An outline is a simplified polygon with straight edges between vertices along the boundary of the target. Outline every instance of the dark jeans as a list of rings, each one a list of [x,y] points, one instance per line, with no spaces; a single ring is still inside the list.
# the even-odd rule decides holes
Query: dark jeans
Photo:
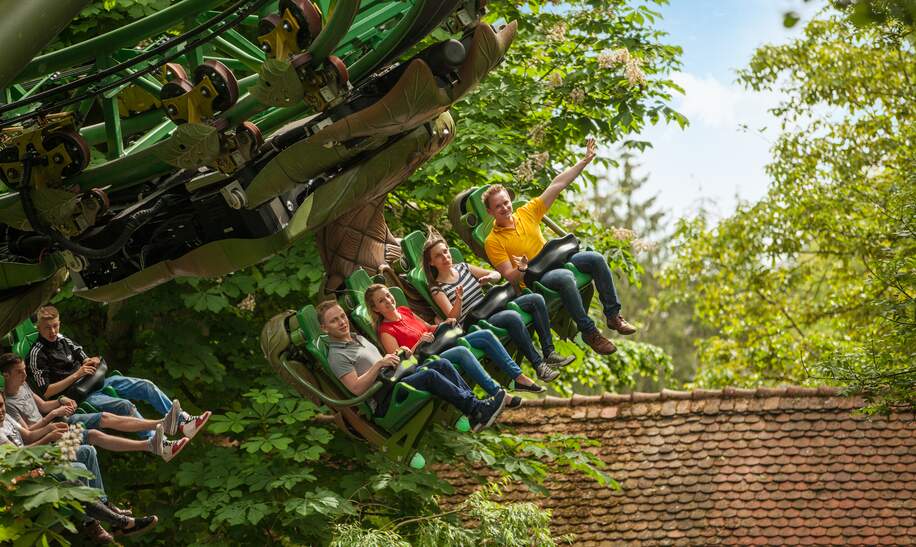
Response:
[[[603,307],[604,315],[609,319],[617,316],[621,308],[613,281],[611,272],[606,260],[601,254],[591,251],[581,251],[571,256],[569,261],[582,272],[591,275],[600,301]],[[540,279],[541,283],[551,289],[558,292],[565,308],[575,322],[580,332],[585,333],[593,332],[597,330],[594,322],[589,318],[577,287],[574,274],[563,267],[546,272]]]
[[[444,359],[436,359],[423,364],[424,368],[400,380],[419,390],[426,391],[456,407],[465,415],[471,416],[479,403],[468,386],[450,362]]]
[[[528,331],[521,316],[513,310],[503,310],[490,316],[487,320],[493,325],[507,330],[510,337],[534,367],[538,366],[554,349],[550,328],[549,317],[545,301],[542,295],[534,293],[530,293],[518,297],[512,301],[533,317],[533,324],[539,338],[542,351],[542,355],[536,351],[531,336]]]

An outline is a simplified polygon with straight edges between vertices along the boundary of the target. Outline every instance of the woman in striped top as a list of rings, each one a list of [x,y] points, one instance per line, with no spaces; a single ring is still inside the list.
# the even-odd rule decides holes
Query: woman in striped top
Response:
[[[465,263],[453,263],[447,242],[436,231],[431,231],[423,249],[423,267],[433,300],[446,317],[462,321],[472,309],[483,302],[482,284],[497,282],[501,277],[499,273]],[[514,301],[519,307],[532,316],[543,354],[538,353],[521,316],[513,310],[502,310],[490,316],[487,320],[495,326],[505,329],[513,341],[535,368],[538,378],[548,383],[560,374],[553,368],[566,366],[576,358],[561,355],[554,349],[546,305],[543,297],[535,292],[517,297]]]

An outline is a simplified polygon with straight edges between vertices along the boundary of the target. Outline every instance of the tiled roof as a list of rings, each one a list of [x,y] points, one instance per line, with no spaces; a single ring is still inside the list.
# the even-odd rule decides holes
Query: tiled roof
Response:
[[[525,436],[558,433],[583,435],[602,442],[597,450],[609,474],[622,483],[622,491],[613,491],[579,475],[551,476],[548,482],[549,497],[536,496],[521,487],[509,488],[506,499],[533,501],[553,511],[552,528],[556,534],[574,533],[577,545],[843,545],[847,544],[916,545],[916,428],[913,413],[869,418],[851,413],[863,402],[840,396],[833,388],[788,388],[772,389],[642,393],[533,400],[518,410],[505,412],[501,421]],[[439,473],[455,485],[461,498],[469,493],[476,484],[452,468]]]

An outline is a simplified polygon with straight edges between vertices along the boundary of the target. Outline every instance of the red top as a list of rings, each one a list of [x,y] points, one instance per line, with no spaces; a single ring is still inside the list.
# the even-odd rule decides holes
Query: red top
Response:
[[[401,306],[396,309],[401,315],[402,319],[399,321],[387,321],[383,320],[380,327],[380,332],[389,334],[395,338],[399,347],[404,346],[411,348],[416,344],[422,334],[435,331],[434,327],[428,328],[422,320],[416,317],[408,307]]]

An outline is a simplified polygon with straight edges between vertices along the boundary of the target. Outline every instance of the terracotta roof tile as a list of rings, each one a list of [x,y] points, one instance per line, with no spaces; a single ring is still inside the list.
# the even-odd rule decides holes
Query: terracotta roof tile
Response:
[[[913,413],[872,418],[851,414],[863,401],[839,396],[837,388],[777,388],[676,391],[541,399],[504,414],[502,423],[526,435],[553,433],[580,434],[603,442],[594,452],[608,465],[605,471],[622,483],[623,492],[616,492],[578,475],[552,476],[546,484],[551,495],[541,498],[515,485],[506,489],[505,499],[533,501],[553,510],[552,528],[555,533],[574,533],[578,545],[694,545],[907,544],[916,536],[916,430]],[[478,482],[454,469],[443,469],[440,475],[456,487],[456,497],[468,495]]]

